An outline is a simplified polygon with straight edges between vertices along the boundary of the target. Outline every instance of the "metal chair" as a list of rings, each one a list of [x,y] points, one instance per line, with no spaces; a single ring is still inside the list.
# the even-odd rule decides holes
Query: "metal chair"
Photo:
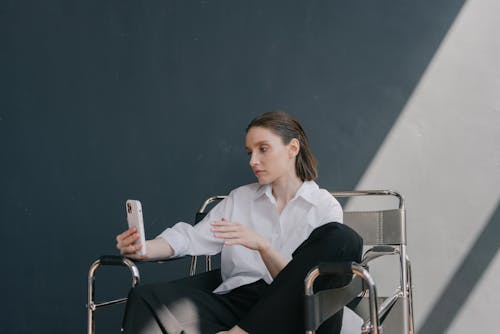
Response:
[[[394,192],[388,191],[352,191],[350,192],[333,192],[334,197],[369,196],[395,196],[399,198],[399,208],[395,210],[362,212],[344,212],[344,223],[356,230],[363,238],[366,245],[373,245],[365,254],[362,264],[349,263],[345,264],[321,264],[311,270],[305,281],[306,287],[306,319],[307,333],[314,333],[321,323],[346,305],[352,308],[364,318],[371,316],[370,320],[366,321],[363,326],[363,333],[380,333],[379,326],[381,319],[385,320],[383,324],[386,333],[408,333],[413,334],[413,316],[411,286],[410,263],[406,254],[406,234],[404,218],[404,204],[402,196]],[[96,270],[102,266],[123,266],[128,268],[132,277],[132,288],[140,283],[140,275],[137,263],[142,261],[134,261],[122,256],[112,256],[106,255],[96,260],[90,267],[88,275],[88,293],[87,310],[88,334],[95,334],[95,322],[94,313],[99,309],[126,302],[127,298],[122,298],[109,301],[95,302],[94,289]],[[387,299],[379,306],[374,282],[367,269],[367,263],[376,258],[391,254],[398,254],[401,259],[401,286],[406,288],[398,290],[396,294]],[[351,283],[346,287],[314,293],[312,287],[316,278],[320,275],[351,272],[355,275]],[[195,224],[203,219],[211,206],[227,196],[214,196],[207,199],[196,213]],[[188,275],[192,276],[196,274],[197,256],[192,256]],[[393,327],[386,324],[399,322],[403,323],[408,330],[392,331]],[[212,271],[212,260],[210,256],[205,257],[205,271]],[[166,262],[179,259],[175,258],[155,262]],[[367,282],[362,283],[362,279]]]
[[[360,333],[368,333],[377,334],[382,333],[382,327],[385,334],[414,334],[414,327],[411,273],[411,267],[407,252],[406,226],[404,200],[398,192],[383,190],[368,191],[333,192],[332,195],[338,198],[361,196],[392,196],[397,198],[399,202],[398,209],[387,210],[344,212],[344,223],[354,229],[363,238],[365,247],[370,247],[365,252],[361,263],[323,263],[311,269],[305,279],[305,308],[306,334],[313,334],[324,321],[347,305],[364,319]],[[368,265],[375,259],[391,255],[399,256],[399,277],[400,285],[392,295],[385,297],[377,297],[375,281],[369,271]],[[353,280],[349,284],[341,288],[313,292],[314,281],[322,275],[346,274],[353,273]]]

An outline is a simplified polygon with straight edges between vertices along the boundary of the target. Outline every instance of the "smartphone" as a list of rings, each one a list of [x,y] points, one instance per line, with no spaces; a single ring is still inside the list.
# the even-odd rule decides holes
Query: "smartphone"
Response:
[[[142,245],[141,249],[135,253],[141,255],[146,255],[146,249],[144,228],[142,208],[141,202],[137,200],[132,200],[130,199],[126,201],[127,222],[129,228],[136,227],[138,233],[139,233],[140,237],[134,244],[134,245],[138,244]]]

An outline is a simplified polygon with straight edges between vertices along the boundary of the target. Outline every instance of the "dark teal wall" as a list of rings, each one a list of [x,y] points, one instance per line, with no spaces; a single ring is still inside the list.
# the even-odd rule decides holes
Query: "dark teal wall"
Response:
[[[213,193],[226,193],[235,186],[253,181],[244,148],[244,128],[257,113],[284,108],[302,120],[320,163],[320,185],[335,190],[353,188],[406,102],[463,1],[169,1],[8,1],[0,4],[1,49],[0,106],[0,242],[4,250],[2,269],[3,300],[0,333],[83,333],[85,329],[86,277],[89,264],[102,253],[114,253],[114,236],[125,227],[124,201],[129,197],[143,201],[148,238],[179,220],[190,220],[202,199]],[[185,271],[179,263],[170,267],[145,266],[145,281],[178,277]],[[118,292],[117,281],[129,280],[121,273],[107,270],[97,284],[97,294]],[[119,311],[104,311],[96,324],[101,333],[118,332]]]

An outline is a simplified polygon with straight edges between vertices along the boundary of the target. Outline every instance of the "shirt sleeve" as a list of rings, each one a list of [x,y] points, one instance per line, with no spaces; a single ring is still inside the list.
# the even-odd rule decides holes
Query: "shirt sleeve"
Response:
[[[211,222],[225,218],[229,220],[232,215],[233,199],[232,193],[210,210],[203,220],[194,226],[184,222],[179,222],[172,227],[164,230],[157,238],[162,238],[168,242],[174,251],[174,257],[178,257],[186,255],[196,256],[199,255],[214,255],[221,251],[223,244],[222,240],[214,237],[211,228]]]
[[[325,191],[324,206],[322,214],[322,220],[321,218],[322,223],[335,222],[339,223],[343,223],[343,210],[340,204],[335,197],[332,196],[329,192]]]

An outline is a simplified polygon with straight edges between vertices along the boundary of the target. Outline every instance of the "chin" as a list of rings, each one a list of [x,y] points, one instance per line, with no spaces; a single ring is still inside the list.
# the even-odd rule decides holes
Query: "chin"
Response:
[[[264,185],[268,183],[267,180],[266,180],[263,178],[261,178],[257,177],[257,183],[261,184],[259,185]]]
[[[270,184],[274,181],[267,178],[257,178],[257,180],[260,185],[265,185]]]

